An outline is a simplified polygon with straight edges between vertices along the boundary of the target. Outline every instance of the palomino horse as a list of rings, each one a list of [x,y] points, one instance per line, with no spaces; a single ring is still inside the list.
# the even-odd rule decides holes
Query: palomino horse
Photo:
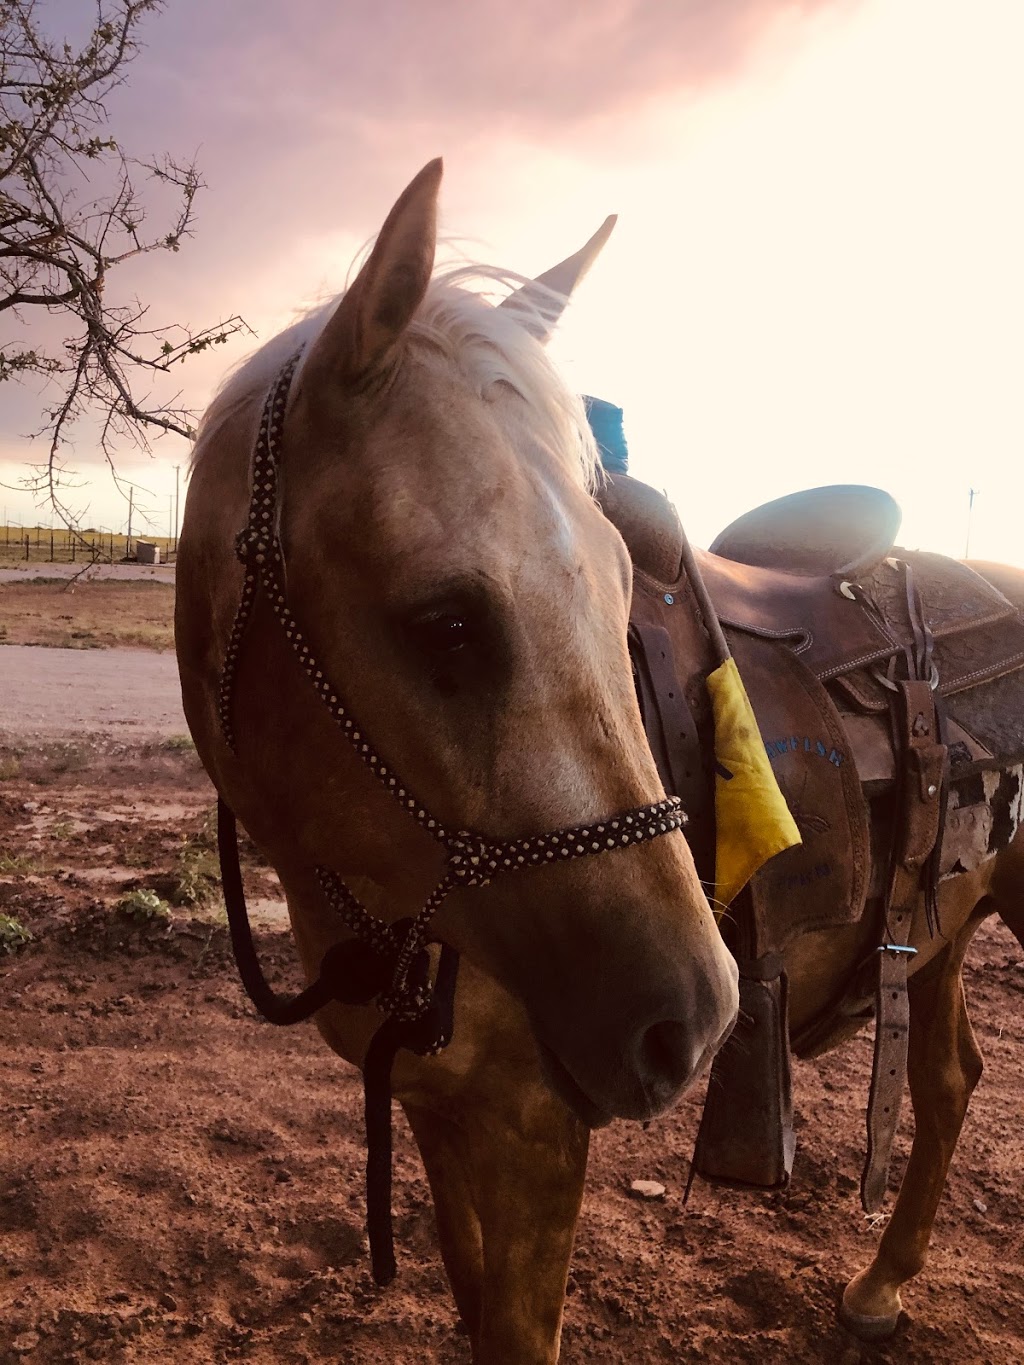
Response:
[[[440,824],[505,839],[602,819],[662,797],[635,700],[625,642],[632,584],[622,540],[592,502],[593,453],[578,404],[558,385],[535,341],[599,249],[602,235],[542,279],[545,314],[491,308],[450,281],[430,281],[438,166],[421,173],[393,210],[369,261],[338,308],[275,339],[233,378],[206,416],[197,450],[178,571],[177,638],[186,711],[200,753],[218,788],[280,873],[304,967],[313,980],[327,949],[347,935],[325,892],[324,868],[344,877],[372,912],[390,921],[417,913],[442,874],[443,856],[357,759],[316,690],[339,688],[360,723]],[[729,1029],[736,1006],[735,971],[720,944],[682,838],[673,831],[645,846],[541,869],[448,896],[435,916],[435,936],[462,951],[452,1045],[433,1059],[400,1052],[393,1080],[420,1149],[434,1195],[441,1250],[476,1361],[536,1365],[557,1360],[564,1289],[586,1168],[589,1128],[615,1114],[640,1118],[661,1108],[697,1073]],[[1024,838],[940,887],[936,935],[921,912],[912,917],[908,1069],[917,1130],[910,1162],[875,1258],[846,1288],[843,1317],[860,1334],[879,1337],[895,1329],[902,1285],[922,1268],[935,1212],[980,1062],[964,1005],[960,965],[971,937],[985,916],[998,912],[1024,943]],[[862,1025],[865,1005],[850,983],[879,945],[874,915],[853,924],[800,935],[785,948],[790,1032],[821,1052]],[[300,344],[307,347],[283,419],[278,487],[265,498],[282,569],[257,596],[236,656],[232,623],[254,560],[238,566],[234,541],[263,503],[249,495],[260,410],[278,372]],[[316,1015],[322,1034],[343,1057],[362,1065],[381,1018],[373,1008],[330,1003]],[[312,641],[317,667],[299,667],[272,595],[295,609],[287,629]],[[982,566],[985,576],[1024,611],[1024,574]],[[645,575],[660,601],[675,600],[674,584]]]
[[[426,167],[396,202],[364,267],[339,304],[272,340],[231,379],[205,416],[195,455],[177,569],[176,635],[185,710],[200,755],[218,790],[280,875],[302,963],[311,981],[349,929],[336,911],[341,903],[381,942],[398,919],[461,953],[453,1044],[436,1058],[399,1053],[392,1080],[422,1153],[434,1194],[443,1258],[478,1361],[550,1361],[556,1359],[567,1267],[584,1178],[589,1126],[617,1115],[641,1120],[663,1109],[702,1071],[732,1027],[737,1011],[736,968],[722,942],[643,735],[626,643],[632,569],[622,540],[593,501],[597,457],[581,404],[558,381],[536,339],[553,321],[528,305],[499,310],[449,280],[432,280],[440,161]],[[317,1012],[317,1026],[335,1051],[360,1066],[381,1020],[375,1007],[331,1002]],[[533,290],[557,311],[604,241],[606,230]],[[497,873],[516,861],[545,862],[512,876],[458,877],[495,852]],[[303,347],[294,380],[278,376]]]

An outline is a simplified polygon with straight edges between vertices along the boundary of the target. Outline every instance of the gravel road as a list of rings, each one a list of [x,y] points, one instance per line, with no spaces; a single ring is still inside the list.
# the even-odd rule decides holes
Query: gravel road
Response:
[[[137,742],[187,733],[174,654],[130,649],[80,650],[11,645],[0,647],[0,742],[66,738],[82,734],[106,734]]]

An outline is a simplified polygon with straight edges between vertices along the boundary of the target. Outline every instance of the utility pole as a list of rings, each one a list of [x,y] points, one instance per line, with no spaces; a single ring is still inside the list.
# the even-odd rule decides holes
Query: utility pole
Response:
[[[130,546],[132,534],[133,499],[134,489],[134,485],[129,485],[129,509],[127,533],[128,547],[126,553],[130,553]]]
[[[180,465],[175,465],[175,470],[176,480],[175,484],[174,507],[174,552],[176,557],[178,548],[179,518],[179,485]]]
[[[964,558],[970,558],[970,544],[972,523],[973,509],[975,498],[982,491],[971,487],[969,490],[969,505]]]

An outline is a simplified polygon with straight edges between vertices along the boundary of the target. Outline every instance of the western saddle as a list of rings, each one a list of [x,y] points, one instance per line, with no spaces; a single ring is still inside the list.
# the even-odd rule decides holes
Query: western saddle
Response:
[[[727,651],[735,656],[775,773],[804,841],[771,860],[734,902],[722,927],[741,969],[741,1024],[716,1061],[691,1171],[713,1179],[771,1186],[787,1182],[793,1157],[789,1054],[815,1055],[876,1016],[876,1039],[862,1200],[870,1212],[882,1201],[905,1082],[908,1026],[907,966],[917,915],[936,933],[938,878],[976,865],[1010,840],[1021,817],[1021,769],[1024,753],[1024,593],[1011,600],[970,566],[937,556],[893,549],[901,518],[897,503],[882,490],[850,484],[814,489],[775,500],[737,519],[703,552],[691,549],[673,506],[657,491],[626,475],[609,476],[600,501],[627,544],[635,567],[630,642],[644,725],[666,789],[682,798],[691,816],[687,834],[704,884],[714,885],[714,735],[705,679]],[[860,921],[870,915],[878,951],[856,971],[844,998],[798,1037],[789,1040],[783,952],[799,934]],[[998,819],[977,820],[977,805],[1006,804]],[[987,773],[1010,775],[1006,782],[983,781]]]

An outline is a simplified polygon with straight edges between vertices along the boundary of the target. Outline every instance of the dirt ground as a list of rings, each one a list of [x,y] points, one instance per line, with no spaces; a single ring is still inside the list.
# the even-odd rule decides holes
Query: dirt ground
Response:
[[[22,581],[0,581],[0,643],[84,649],[124,646],[163,650],[173,648],[173,583],[154,578],[78,578],[56,575]]]
[[[258,1020],[236,981],[212,878],[211,791],[190,748],[174,740],[129,742],[101,716],[95,733],[59,740],[7,734],[0,745],[0,917],[0,1037],[0,1362],[223,1363],[457,1364],[468,1360],[437,1254],[429,1196],[415,1150],[396,1111],[396,1217],[401,1277],[388,1291],[373,1288],[363,1237],[361,1095],[355,1075],[327,1051],[309,1025],[280,1031]],[[877,1233],[860,1213],[857,1194],[871,1043],[862,1037],[820,1063],[794,1066],[799,1151],[789,1192],[763,1195],[698,1186],[686,1209],[682,1197],[701,1098],[696,1094],[647,1129],[619,1123],[596,1135],[566,1314],[563,1360],[626,1365],[658,1361],[759,1362],[987,1362],[1017,1365],[1024,1355],[1024,1219],[1021,1073],[1024,1062],[1024,955],[1004,929],[986,925],[968,962],[967,991],[987,1070],[975,1096],[936,1226],[932,1257],[907,1297],[908,1312],[888,1346],[864,1348],[838,1326],[834,1312],[844,1282],[869,1258]],[[244,871],[258,914],[260,954],[283,983],[297,978],[275,879],[248,854]],[[663,1202],[635,1202],[627,1191],[637,1177],[666,1184]],[[48,650],[54,669],[65,667],[65,653]],[[11,921],[33,936],[19,947]]]

